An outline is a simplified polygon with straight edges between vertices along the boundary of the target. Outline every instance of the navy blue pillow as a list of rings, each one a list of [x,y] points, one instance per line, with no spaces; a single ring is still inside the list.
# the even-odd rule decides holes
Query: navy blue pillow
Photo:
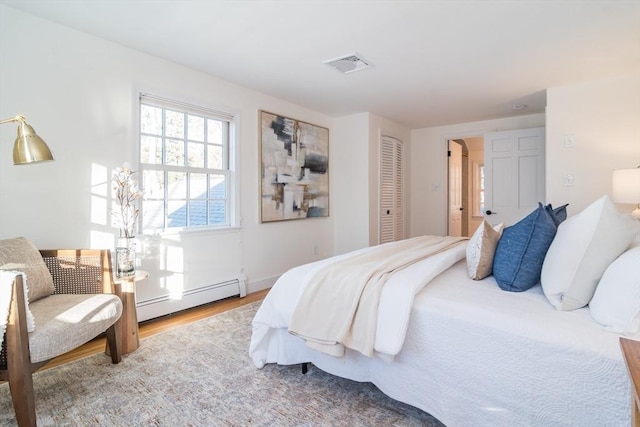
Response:
[[[557,226],[567,218],[567,208],[568,204],[566,204],[560,207],[554,209],[551,204],[549,204],[545,206],[545,207],[553,219],[556,226]]]
[[[560,221],[562,208],[564,208],[566,219],[566,205],[558,210],[559,217],[555,217],[552,209],[539,203],[538,208],[526,217],[512,226],[505,228],[496,248],[493,265],[493,275],[501,289],[507,291],[520,292],[528,289],[539,283],[543,261],[557,231],[556,221]]]

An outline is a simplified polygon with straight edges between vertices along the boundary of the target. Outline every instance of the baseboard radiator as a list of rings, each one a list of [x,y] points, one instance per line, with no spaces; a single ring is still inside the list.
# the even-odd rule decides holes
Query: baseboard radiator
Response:
[[[172,299],[169,294],[142,301],[136,302],[138,320],[139,322],[155,318],[229,297],[234,296],[238,296],[242,297],[246,296],[246,276],[239,276],[238,278],[214,284],[207,285],[184,291],[180,299]]]

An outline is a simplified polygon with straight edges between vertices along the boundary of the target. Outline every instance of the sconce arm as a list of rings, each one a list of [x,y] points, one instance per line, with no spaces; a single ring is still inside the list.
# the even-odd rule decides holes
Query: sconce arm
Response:
[[[16,116],[6,119],[0,120],[0,124],[3,124],[13,122],[17,122],[26,123],[26,119],[24,116],[20,115],[16,115]]]

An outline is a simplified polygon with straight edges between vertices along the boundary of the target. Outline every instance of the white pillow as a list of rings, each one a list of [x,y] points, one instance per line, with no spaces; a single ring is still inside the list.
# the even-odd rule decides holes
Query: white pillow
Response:
[[[608,267],[598,285],[594,295],[589,304],[592,318],[613,332],[634,334],[640,331],[640,245],[625,252]]]
[[[503,226],[503,222],[493,227],[484,219],[482,223],[476,230],[467,245],[466,252],[467,269],[469,277],[474,280],[480,280],[488,276],[492,273],[492,268],[494,256],[498,242],[502,234]]]
[[[593,296],[598,282],[606,269],[620,254],[626,250],[632,238],[632,218],[618,212],[608,196],[603,196],[579,213],[560,224],[555,237],[545,257],[541,274],[541,283],[544,293],[552,305],[560,310],[574,310],[587,305]]]

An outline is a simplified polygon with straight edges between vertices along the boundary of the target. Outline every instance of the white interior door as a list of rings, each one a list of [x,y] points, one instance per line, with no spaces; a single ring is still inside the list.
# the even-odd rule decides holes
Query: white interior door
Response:
[[[544,138],[545,134],[544,127],[518,130],[490,133],[484,135],[485,195],[485,219],[493,225],[503,222],[507,225],[512,225],[534,210],[539,202],[545,202],[545,164],[544,153],[545,143]]]
[[[448,235],[458,237],[462,235],[462,213],[463,209],[462,202],[462,145],[450,139],[449,143],[448,172],[449,214]]]
[[[380,141],[380,232],[379,243],[384,243],[401,240],[405,238],[404,227],[404,215],[403,142],[395,138],[383,135]]]

